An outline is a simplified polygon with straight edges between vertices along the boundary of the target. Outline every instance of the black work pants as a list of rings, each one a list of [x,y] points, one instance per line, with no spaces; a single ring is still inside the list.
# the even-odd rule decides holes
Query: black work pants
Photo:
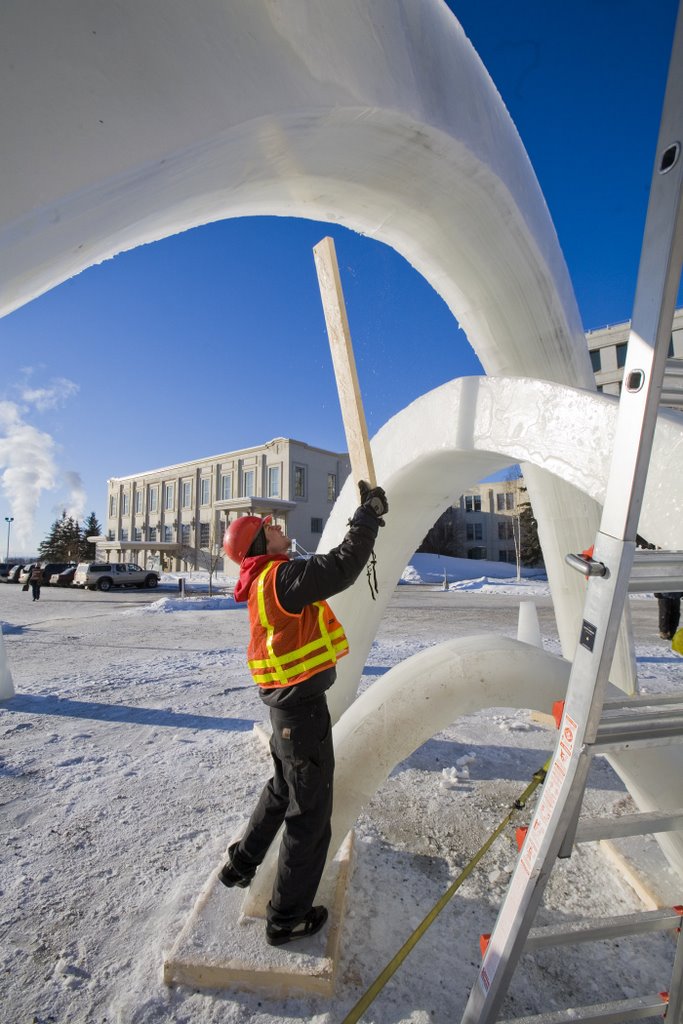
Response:
[[[285,829],[280,849],[277,873],[267,913],[268,922],[282,928],[290,928],[302,921],[312,905],[323,871],[331,837],[334,761],[331,724],[325,694],[316,699],[288,709],[270,708],[272,731],[270,746],[275,772],[264,788],[243,837],[233,855],[236,867],[243,870],[261,863],[279,828],[284,823]]]
[[[659,626],[659,630],[665,637],[672,638],[678,628],[680,619],[680,609],[681,601],[680,597],[672,597],[665,594],[658,598]]]

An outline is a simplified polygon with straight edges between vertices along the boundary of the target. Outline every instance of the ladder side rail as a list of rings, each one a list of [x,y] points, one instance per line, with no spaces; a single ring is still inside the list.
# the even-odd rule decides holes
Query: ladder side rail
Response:
[[[571,670],[564,713],[552,762],[530,827],[485,953],[478,977],[472,989],[461,1024],[493,1024],[508,987],[554,864],[581,799],[592,757],[587,735],[594,706],[606,691],[628,580],[629,565],[623,558],[615,575],[588,578],[585,614],[589,621],[596,624],[595,633],[578,646]],[[614,546],[616,555],[623,543],[606,537],[606,546]],[[621,593],[621,604],[617,599],[617,592]]]
[[[608,486],[601,521],[601,531],[614,538],[635,539],[656,422],[659,400],[667,358],[683,257],[682,205],[683,161],[683,103],[683,16],[679,8],[658,140],[635,294]],[[642,382],[638,390],[630,390],[629,381],[634,373],[640,373]],[[668,170],[661,167],[673,148],[675,160]],[[595,558],[601,560],[596,544]]]
[[[669,1000],[667,1010],[667,1021],[671,1024],[683,1024],[683,933],[679,926],[677,937],[676,949],[672,971],[672,978],[669,990]]]
[[[462,1019],[462,1024],[493,1024],[526,939],[554,861],[576,810],[575,792],[582,793],[590,763],[589,747],[598,727],[634,556],[636,531],[651,448],[683,253],[683,233],[681,229],[681,203],[683,119],[683,15],[679,9],[649,202],[625,372],[631,372],[622,389],[612,459],[600,527],[595,544],[594,559],[610,568],[604,576],[589,576],[583,625],[569,680],[567,699],[555,754],[530,827]],[[675,141],[678,150],[670,168],[663,174],[663,156]],[[640,375],[637,389],[633,381],[636,370]]]

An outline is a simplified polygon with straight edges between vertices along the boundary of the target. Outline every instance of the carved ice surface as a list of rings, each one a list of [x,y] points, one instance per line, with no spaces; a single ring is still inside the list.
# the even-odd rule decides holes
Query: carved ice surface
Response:
[[[380,431],[373,444],[377,473],[392,506],[377,547],[381,598],[373,605],[363,582],[333,602],[353,641],[330,696],[343,763],[355,729],[370,749],[380,744],[386,765],[425,730],[429,709],[418,705],[407,715],[407,699],[421,680],[406,669],[390,699],[406,712],[394,718],[392,743],[382,738],[389,705],[373,707],[368,721],[357,719],[356,686],[384,605],[416,545],[451,500],[480,478],[520,460],[537,517],[564,655],[572,657],[583,605],[584,579],[564,565],[564,553],[584,550],[596,535],[610,452],[611,405],[598,397],[572,287],[547,208],[519,136],[490,78],[457,22],[441,0],[396,4],[396,0],[376,0],[364,6],[332,0],[282,0],[277,4],[205,0],[126,0],[96,7],[96,18],[126,25],[126,46],[119,31],[91,30],[94,6],[87,0],[42,6],[40,19],[26,0],[7,0],[3,9],[3,45],[22,59],[0,61],[3,178],[0,202],[0,313],[6,313],[86,267],[138,245],[225,217],[259,214],[299,216],[343,224],[393,246],[429,281],[458,319],[487,372],[500,378],[457,381],[413,404]],[[666,468],[681,463],[682,421],[672,415],[660,422],[640,530],[655,544],[682,547],[681,473],[667,477]],[[335,828],[362,804],[363,747],[336,788]],[[338,500],[320,544],[337,543],[357,495],[350,481]],[[634,685],[627,623],[613,665],[613,679],[628,690]],[[499,697],[509,666],[493,659],[480,699]],[[544,654],[529,644],[518,645],[529,667]],[[258,873],[263,897],[273,860]],[[520,699],[526,676],[522,670],[511,703]],[[681,776],[660,769],[659,780]],[[471,680],[481,678],[473,661]]]

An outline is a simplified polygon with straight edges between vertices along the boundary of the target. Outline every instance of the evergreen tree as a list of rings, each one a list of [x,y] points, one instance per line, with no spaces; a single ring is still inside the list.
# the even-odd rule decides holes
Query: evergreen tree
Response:
[[[76,520],[63,510],[61,517],[53,523],[47,536],[38,549],[39,557],[42,561],[53,562],[74,562],[78,557],[81,537],[80,528]]]
[[[58,541],[61,519],[58,519],[53,522],[45,539],[38,545],[38,556],[41,561],[58,561],[56,554],[58,547]]]
[[[530,567],[538,566],[543,564],[543,555],[538,534],[537,522],[530,503],[528,500],[520,504],[519,526],[520,530],[521,560],[523,565]],[[521,489],[526,493],[526,488]]]
[[[88,536],[102,536],[102,528],[97,519],[95,512],[93,510],[84,521],[80,541],[79,558],[84,561],[88,561],[93,560],[96,556],[96,544],[87,541]]]

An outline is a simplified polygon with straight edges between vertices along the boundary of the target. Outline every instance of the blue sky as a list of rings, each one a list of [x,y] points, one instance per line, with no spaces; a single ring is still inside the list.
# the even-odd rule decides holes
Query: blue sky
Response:
[[[0,400],[14,404],[27,433],[26,459],[43,445],[45,489],[26,545],[10,553],[30,555],[63,506],[95,511],[103,521],[107,479],[262,442],[281,434],[340,451],[345,445],[311,249],[327,233],[335,237],[370,434],[417,396],[456,376],[482,372],[479,363],[443,302],[403,259],[385,246],[333,225],[280,218],[255,218],[220,222],[138,249],[86,271],[0,321],[3,366]],[[584,326],[593,328],[630,318],[662,98],[676,12],[676,0],[576,0],[570,5],[538,0],[451,0],[450,5],[486,65],[516,124],[544,192],[572,278]],[[20,513],[0,488],[0,517]],[[428,337],[428,357],[414,361],[415,342]],[[255,382],[267,383],[265,397]]]

